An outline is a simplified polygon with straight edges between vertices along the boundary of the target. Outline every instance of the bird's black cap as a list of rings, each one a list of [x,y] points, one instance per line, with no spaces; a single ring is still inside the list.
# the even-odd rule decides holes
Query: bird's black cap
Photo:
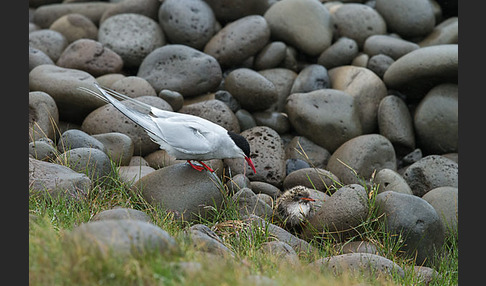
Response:
[[[228,131],[228,134],[230,137],[235,143],[244,153],[247,157],[250,157],[250,146],[247,140],[242,136],[231,131]]]

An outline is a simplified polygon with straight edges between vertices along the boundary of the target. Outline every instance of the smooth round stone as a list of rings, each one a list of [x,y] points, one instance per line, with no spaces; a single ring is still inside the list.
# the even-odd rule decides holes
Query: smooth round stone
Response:
[[[314,90],[330,88],[331,87],[330,80],[327,69],[323,66],[318,64],[311,64],[306,67],[300,71],[298,75],[295,79],[292,86],[290,93],[304,93],[314,91]]]
[[[265,219],[266,218],[268,219],[272,217],[273,209],[265,202],[258,197],[251,189],[247,188],[241,188],[237,193],[232,196],[232,201],[237,207],[240,217],[251,215],[255,215]]]
[[[389,67],[394,61],[392,58],[386,55],[382,54],[371,56],[367,64],[367,68],[372,71],[376,74],[381,78],[383,78],[383,76],[386,71]]]
[[[125,166],[129,164],[133,154],[134,150],[134,145],[131,138],[124,134],[116,132],[109,132],[111,133],[95,134],[90,136],[102,143],[106,150],[105,152],[110,158],[114,162],[118,165]]]
[[[179,92],[173,91],[166,89],[164,89],[159,92],[158,97],[162,98],[164,100],[172,106],[173,111],[178,111],[183,107],[184,101],[184,97]]]
[[[436,154],[453,153],[458,151],[458,127],[458,84],[441,84],[430,90],[427,94],[420,102],[415,110],[414,121],[415,130],[417,138],[417,145],[427,154]]]
[[[296,136],[285,146],[286,158],[300,159],[310,163],[309,164],[313,167],[320,168],[325,168],[331,155],[329,151],[313,142],[305,137],[301,136]]]
[[[342,254],[353,253],[366,253],[377,254],[379,253],[378,248],[376,245],[368,241],[351,241],[344,244],[341,249]]]
[[[112,16],[105,20],[99,27],[98,41],[118,54],[123,59],[124,67],[138,67],[149,53],[167,43],[161,26],[154,20],[144,15],[129,13]]]
[[[224,89],[231,93],[231,94],[240,104],[242,108],[251,112],[255,111],[264,110],[270,107],[272,103],[274,103],[278,96],[277,91],[273,83],[257,72],[247,68],[239,68],[230,72],[226,77],[224,83]]]
[[[105,86],[103,87],[111,88],[111,85],[115,82],[122,78],[126,77],[126,76],[120,73],[114,73],[112,74],[107,74],[97,77],[96,76],[96,80],[100,86]]]
[[[375,8],[378,12],[385,20],[389,31],[394,32],[405,38],[419,37],[428,35],[433,30],[435,23],[435,17],[432,4],[427,0],[411,0],[407,1],[395,0],[376,0]]]
[[[154,171],[155,171],[155,169],[149,166],[119,166],[121,167],[117,167],[117,168],[119,175],[120,180],[125,183],[129,185],[133,185],[133,183],[139,180],[143,177],[149,174]]]
[[[244,188],[248,188],[252,189],[250,180],[243,174],[236,174],[230,178],[229,176],[226,182],[226,186],[227,186],[230,193],[231,194],[237,193],[240,189]]]
[[[211,8],[205,1],[199,0],[167,0],[162,3],[158,11],[158,16],[159,22],[169,42],[173,44],[180,44],[192,47],[199,50],[203,49],[205,45],[215,33],[216,19]]]
[[[181,113],[195,115],[208,120],[223,127],[229,131],[239,133],[240,129],[238,121],[236,117],[229,107],[221,101],[213,99],[214,100],[209,100],[195,103],[188,105],[183,106],[179,111]]]
[[[259,71],[260,74],[273,83],[277,91],[277,99],[269,108],[269,110],[284,112],[286,101],[292,87],[294,81],[298,74],[290,69],[282,68],[273,68]]]
[[[79,39],[67,46],[60,56],[56,63],[56,64],[61,67],[82,70],[89,73],[95,77],[110,73],[118,73],[122,70],[124,63],[122,58],[116,53],[110,49],[104,46],[99,42],[89,39]]]
[[[458,45],[452,44],[450,45],[442,45],[419,48],[403,56],[394,62],[388,69],[384,75],[383,79],[387,87],[392,89],[396,89],[406,94],[412,98],[422,98],[430,89],[438,84],[447,82],[454,83],[458,83]]]
[[[262,15],[271,5],[275,3],[275,0],[205,0],[211,7],[219,22],[224,23],[230,22],[251,15]]]
[[[115,15],[130,13],[143,15],[148,17],[156,21],[158,20],[157,16],[161,1],[155,0],[126,0],[122,1],[118,0],[111,1],[116,2],[115,5],[108,7],[101,16],[100,23],[102,23],[107,19]]]
[[[48,93],[40,91],[31,91],[29,94],[29,142],[35,141],[41,138],[46,137],[53,140],[57,138],[55,127],[59,124],[59,112],[55,101]]]
[[[332,28],[332,20],[329,12],[319,1],[307,0],[288,0],[284,1],[277,1],[265,12],[264,16],[269,26],[273,37],[286,43],[311,56],[317,56],[331,45],[333,33]]]
[[[298,255],[292,247],[286,243],[282,241],[269,241],[262,243],[261,248],[262,252],[273,257],[278,258],[278,261],[283,261],[287,262],[291,264],[299,264],[300,262]],[[268,284],[271,285],[273,284]]]
[[[224,257],[233,257],[235,256],[234,252],[224,245],[223,240],[212,230],[207,226],[203,224],[196,224],[186,229],[184,234],[187,236],[192,243],[192,246],[199,251],[201,251]]]
[[[253,117],[257,125],[263,126],[267,126],[278,132],[279,134],[283,134],[287,133],[290,129],[290,124],[287,117],[284,113],[272,111],[262,111],[253,113]]]
[[[132,166],[139,167],[149,166],[148,162],[142,157],[140,156],[132,156],[131,158],[128,166]]]
[[[94,77],[88,73],[80,70],[64,68],[53,65],[41,65],[34,68],[29,74],[29,89],[32,91],[42,91],[47,93],[55,100],[59,113],[59,119],[67,122],[78,123],[82,121],[86,116],[90,112],[104,104],[104,102],[96,97],[78,89],[80,87],[85,87],[95,92],[99,92],[94,85],[96,81]]]
[[[44,64],[49,64],[54,65],[55,63],[54,62],[47,54],[40,50],[29,45],[29,72],[34,68],[37,66]]]
[[[287,159],[286,162],[286,175],[288,175],[293,172],[302,169],[311,167],[310,166],[306,161],[299,159]]]
[[[387,33],[387,25],[384,19],[376,10],[365,4],[353,3],[340,5],[332,14],[333,23],[338,37],[346,37],[355,40],[359,48],[362,48],[364,43],[367,38],[374,35],[383,34]]]
[[[414,195],[409,195],[391,191],[387,191],[376,195],[376,205],[378,209],[378,214],[382,219],[388,232],[392,235],[403,234],[403,245],[402,249],[408,257],[416,258],[415,265],[421,265],[426,261],[430,261],[435,257],[436,253],[442,246],[444,242],[445,233],[444,227],[436,211],[428,202],[421,198]]]
[[[396,60],[406,54],[420,48],[420,46],[415,43],[389,35],[372,35],[365,40],[363,48],[364,53],[368,54],[370,57],[375,55],[382,54],[386,55]]]
[[[304,186],[311,189],[315,189],[318,191],[325,193],[331,193],[334,189],[337,186],[341,183],[338,177],[329,171],[325,169],[321,169],[313,167],[306,167],[308,168],[303,168],[290,173],[286,176],[283,183],[283,187],[285,190],[290,189],[296,186]]]
[[[239,19],[226,25],[214,35],[204,47],[204,53],[205,53],[215,58],[223,68],[240,65],[247,59],[252,56],[253,56],[265,46],[269,42],[270,36],[270,29],[265,19],[259,15],[251,15]]]
[[[286,109],[292,127],[297,131],[299,135],[304,136],[311,140],[318,145],[326,149],[330,152],[334,152],[339,146],[350,139],[362,134],[361,124],[358,111],[354,97],[343,91],[332,89],[323,89],[305,93],[295,93],[290,95],[287,100]]]
[[[37,141],[30,142],[29,145],[29,155],[32,155],[35,159],[43,161],[49,161],[55,159],[55,158],[58,153],[57,149],[53,146],[53,144],[46,142],[43,140],[35,140]]]
[[[185,98],[192,97],[209,92],[215,89],[220,85],[222,78],[222,73],[221,68],[217,60],[213,57],[188,46],[180,45],[166,45],[156,49],[146,56],[139,68],[137,76],[144,78],[152,85],[157,93],[164,89],[176,91],[182,94]]]
[[[53,22],[54,22],[61,17],[68,14],[77,13],[85,16],[92,21],[95,25],[99,24],[102,14],[110,7],[117,4],[104,2],[98,1],[100,2],[82,3],[58,3],[47,5],[43,5],[37,8],[34,12],[33,18],[33,22],[38,25],[42,28],[47,28],[51,26]]]
[[[427,192],[422,198],[430,204],[436,211],[444,225],[445,229],[446,236],[453,235],[458,233],[458,188],[452,187],[438,187]]]
[[[381,100],[378,109],[378,125],[380,134],[387,138],[393,145],[395,150],[398,155],[405,155],[411,152],[415,149],[415,131],[411,114],[405,102],[397,96],[393,95],[388,95]]]
[[[48,55],[50,59],[54,62],[58,60],[64,50],[68,45],[68,41],[64,35],[56,31],[47,29],[42,29],[29,33],[29,46],[36,48]]]
[[[458,44],[458,17],[452,17],[442,22],[436,26],[430,34],[417,44],[421,47],[438,45],[447,44]]]
[[[256,194],[265,194],[269,196],[274,200],[276,200],[281,194],[282,193],[279,188],[278,188],[271,184],[263,182],[258,181],[254,181],[250,182],[249,180],[249,185],[248,187]],[[274,204],[272,203],[268,205],[272,206]]]
[[[174,157],[168,154],[165,150],[161,149],[153,152],[152,152],[144,157],[145,161],[147,162],[149,166],[155,169],[159,169],[168,166],[173,165],[179,163],[183,163],[186,161],[184,160],[178,160]]]
[[[58,163],[68,166],[75,171],[81,173],[85,174],[92,180],[98,180],[102,179],[110,174],[112,170],[110,158],[101,150],[95,148],[85,147],[81,147],[79,148],[71,149],[59,155],[56,160]]]
[[[256,122],[251,113],[243,109],[239,109],[235,114],[236,118],[237,117],[240,127],[240,129],[241,131],[249,129],[256,126]]]
[[[358,45],[356,41],[350,38],[346,37],[341,37],[336,41],[329,47],[320,54],[316,62],[328,69],[331,69],[335,67],[351,64],[353,59],[358,55],[359,50]]]
[[[350,66],[342,66],[329,70],[329,74],[332,88],[342,91],[353,96],[354,100],[361,124],[363,133],[373,133],[377,127],[377,114],[379,103],[387,94],[387,87],[381,79],[375,73],[368,69],[360,67]]]
[[[127,76],[120,79],[112,83],[111,88],[113,90],[128,96],[134,98],[141,96],[157,96],[155,90],[148,81],[143,78],[136,76]]]
[[[396,171],[396,156],[392,143],[385,137],[378,134],[366,134],[351,139],[343,144],[333,153],[328,162],[327,169],[334,174],[345,184],[357,184],[362,183],[361,180],[369,180],[374,173],[386,168]]]
[[[80,130],[76,129],[70,129],[64,132],[63,132],[57,144],[57,149],[62,153],[73,149],[85,147],[86,148],[94,148],[100,150],[104,152],[107,151],[103,143],[86,133]]]
[[[64,35],[69,43],[71,43],[79,39],[89,39],[96,40],[98,35],[98,29],[96,25],[87,17],[81,14],[77,13],[71,13],[63,16],[59,18],[50,25],[49,29],[59,32]]]
[[[395,171],[390,169],[385,168],[377,172],[374,179],[374,182],[379,185],[377,193],[381,193],[387,191],[393,191],[401,193],[413,195],[412,191],[410,187],[402,176]]]
[[[119,207],[114,207],[116,208],[105,210],[95,214],[89,221],[112,220],[118,220],[127,219],[138,220],[146,222],[152,222],[151,218],[144,212],[135,209]]]
[[[434,188],[447,186],[452,187],[458,187],[458,163],[439,155],[428,155],[409,166],[404,172],[403,176],[412,190],[414,195],[421,197]]]
[[[285,57],[286,47],[285,43],[279,41],[275,41],[268,44],[255,56],[253,64],[253,68],[256,70],[261,70],[275,68],[283,61]]]
[[[227,105],[231,110],[231,111],[235,112],[241,109],[241,107],[239,103],[228,91],[224,90],[219,90],[214,93],[214,95],[215,99],[221,101]]]
[[[364,53],[360,52],[353,60],[351,64],[353,66],[359,67],[366,68],[369,59],[369,55],[368,55]]]

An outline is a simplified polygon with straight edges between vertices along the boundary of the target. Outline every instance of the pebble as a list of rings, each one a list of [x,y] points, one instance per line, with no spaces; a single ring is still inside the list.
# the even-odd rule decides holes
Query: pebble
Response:
[[[125,77],[126,76],[120,73],[113,73],[111,74],[107,74],[97,77],[96,76],[96,80],[100,86],[105,86],[103,87],[111,88],[111,85],[115,82]]]
[[[362,134],[361,124],[357,107],[354,97],[347,93],[336,89],[322,89],[306,93],[295,93],[290,95],[287,100],[286,109],[291,126],[297,131],[300,136],[304,136],[308,138],[318,145],[324,148],[330,152],[334,152],[339,146],[350,139]],[[333,133],[333,137],[328,135]]]
[[[29,45],[29,72],[34,68],[37,66],[44,64],[49,64],[54,65],[55,63],[54,62],[47,54],[40,50]]]
[[[458,84],[441,84],[431,89],[419,103],[416,108],[414,116],[414,125],[417,138],[417,144],[425,154],[436,154],[453,153],[458,151],[458,142],[459,144],[458,131],[459,127],[458,122],[458,115],[459,111],[458,104]]]
[[[43,5],[35,9],[33,17],[33,22],[41,27],[41,28],[46,29],[50,27],[56,20],[65,15],[75,13],[83,15],[92,21],[95,25],[99,25],[102,14],[110,7],[116,5],[113,3],[109,3],[99,1],[101,2],[85,3],[55,3],[48,5]]]
[[[225,128],[226,130],[231,131],[236,133],[240,133],[240,128],[238,120],[236,116],[226,104],[219,100],[214,99],[183,106],[179,111],[180,113],[187,114],[195,115],[208,120]]]
[[[241,107],[239,103],[228,91],[224,90],[219,90],[214,93],[214,98],[224,103],[230,108],[233,113],[236,112],[241,109]]]
[[[375,132],[377,125],[377,114],[379,103],[387,94],[387,87],[381,79],[373,72],[367,68],[351,66],[343,66],[329,70],[329,74],[332,88],[345,92],[353,96],[355,105],[358,112],[363,134],[371,133]]]
[[[284,112],[286,101],[292,87],[294,81],[298,74],[290,69],[282,68],[273,68],[259,71],[260,74],[273,83],[277,91],[277,98],[268,109],[273,111]]]
[[[186,162],[182,160],[177,160],[172,156],[171,156],[164,150],[159,149],[145,156],[144,158],[150,167],[155,168],[153,169],[158,169],[171,165]]]
[[[73,149],[86,147],[87,148],[94,148],[102,151],[106,154],[106,148],[103,143],[95,138],[84,132],[80,130],[74,129],[69,129],[62,133],[58,141],[57,145],[57,149],[62,153]]]
[[[286,43],[279,41],[273,41],[268,44],[264,47],[263,47],[261,51],[256,54],[254,58],[253,65],[254,70],[263,70],[268,69],[275,68],[284,60],[285,56],[286,48]]]
[[[305,137],[301,136],[294,136],[291,140],[285,147],[286,158],[301,159],[309,163],[311,167],[321,168],[325,168],[331,155],[329,151],[313,142]]]
[[[319,56],[316,62],[328,69],[331,69],[335,67],[346,65],[350,65],[353,59],[358,55],[359,49],[357,42],[353,39],[346,37],[341,37],[334,42],[333,42],[331,46],[324,50]]]
[[[382,79],[384,74],[389,67],[394,61],[392,58],[386,55],[380,54],[378,54],[371,57],[370,58],[367,64],[367,68],[372,71]]]
[[[307,0],[289,0],[285,1],[277,1],[265,12],[264,17],[270,27],[272,38],[280,40],[311,56],[317,56],[331,45],[333,33],[332,28],[332,19],[329,12],[319,1]]]
[[[137,75],[147,80],[154,88],[158,92],[164,89],[180,92],[185,97],[192,97],[212,91],[218,87],[222,79],[222,72],[219,64],[214,57],[187,46],[181,45],[174,45],[165,45],[153,51],[145,57],[139,67]],[[184,74],[183,79],[178,75]]]
[[[379,255],[379,250],[378,246],[377,246],[371,242],[367,241],[350,241],[341,246],[341,252],[342,254],[353,253],[367,253]]]
[[[149,174],[154,171],[156,170],[150,166],[146,166],[140,165],[138,166],[121,166],[117,167],[119,178],[121,181],[131,186],[143,177]]]
[[[122,133],[116,132],[108,132],[110,133],[95,134],[91,136],[93,138],[101,142],[105,149],[105,152],[114,163],[121,166],[125,166],[129,165],[129,164],[134,152],[134,145],[132,139],[128,136]]]
[[[377,193],[381,193],[387,191],[393,191],[406,194],[413,195],[412,191],[410,187],[405,180],[400,174],[395,171],[391,169],[384,168],[377,172],[374,178],[374,182],[379,185]]]
[[[273,212],[273,208],[267,204],[264,200],[259,199],[259,198],[251,189],[247,188],[242,188],[236,193],[232,197],[233,203],[237,206],[239,214],[241,217],[252,214],[268,220],[272,218]]]
[[[237,192],[241,189],[244,188],[248,188],[253,189],[253,188],[250,184],[250,180],[243,174],[237,174],[227,178],[229,179],[227,180],[226,185],[228,188],[230,194],[233,194]]]
[[[138,14],[127,13],[112,16],[105,20],[99,27],[98,40],[102,44],[116,53],[123,59],[123,63],[125,67],[138,67],[146,57],[149,54],[154,50],[166,44],[166,40],[161,27],[156,21],[146,16]]]
[[[157,21],[157,13],[161,4],[159,0],[125,0],[123,1],[114,1],[115,3],[104,11],[100,19],[100,23],[102,23],[107,19],[115,15],[131,13],[135,14],[139,14],[147,17]]]
[[[35,159],[43,161],[50,161],[56,158],[58,151],[53,145],[53,143],[45,142],[48,140],[42,140],[43,138],[40,139],[29,143],[29,155],[32,155]]]
[[[298,256],[294,249],[288,244],[282,241],[270,241],[268,242],[264,242],[261,246],[261,251],[264,253],[276,258],[281,263],[286,262],[292,265],[301,264]]]
[[[323,66],[318,64],[311,64],[301,70],[295,79],[291,88],[290,93],[305,93],[320,89],[325,89],[331,87],[330,80],[327,69]]]
[[[53,163],[37,160],[33,158],[29,158],[29,196],[34,195],[38,195],[40,196],[47,195],[53,198],[60,197],[65,199],[78,201],[85,198],[91,188],[92,183],[90,179],[84,174],[76,172],[70,168],[65,166]]]
[[[367,54],[371,57],[375,55],[382,54],[391,57],[394,61],[401,57],[408,53],[421,48],[418,44],[394,36],[388,35],[374,35],[369,37],[365,40],[363,48],[363,52]]]
[[[159,92],[158,96],[166,101],[166,102],[170,104],[173,110],[174,111],[178,111],[183,107],[184,103],[184,98],[181,93],[175,91],[167,90],[169,89],[164,89]]]
[[[412,190],[413,194],[419,197],[421,197],[434,188],[447,186],[452,187],[458,187],[458,163],[439,155],[429,155],[422,158],[408,167],[404,172],[403,176]]]
[[[141,96],[158,96],[155,90],[148,81],[143,78],[136,76],[126,76],[112,83],[110,88],[118,92],[128,96],[134,98]]]
[[[59,32],[64,35],[69,43],[73,42],[80,39],[86,39],[97,40],[98,34],[98,27],[87,17],[81,14],[77,13],[65,14],[67,15],[62,16],[56,20],[50,25],[49,29]]]
[[[188,46],[200,50],[204,49],[204,47],[216,31],[216,18],[210,6],[205,1],[199,0],[167,0],[162,3],[158,11],[158,20],[169,42],[173,44],[179,44]]]
[[[148,162],[142,157],[140,156],[132,156],[128,165],[129,166],[135,166],[139,167],[140,166],[149,166]],[[162,149],[161,151],[163,151]]]
[[[447,44],[458,44],[458,17],[452,17],[445,20],[436,26],[430,34],[417,44],[421,47],[440,45]]]
[[[360,180],[369,180],[374,173],[386,168],[396,171],[396,156],[392,143],[385,137],[378,134],[365,134],[351,139],[343,144],[333,153],[328,162],[327,169],[338,177],[343,184],[358,184],[363,182]]]
[[[223,195],[217,182],[217,176],[209,172],[204,171],[200,172],[194,169],[189,164],[184,163],[168,166],[154,171],[135,182],[131,189],[133,191],[141,191],[142,196],[150,204],[168,212],[174,215],[175,219],[189,222],[200,219],[199,216],[206,218],[211,215],[210,209],[214,207],[220,207],[223,200]]]
[[[55,140],[58,135],[55,133],[57,132],[56,127],[59,123],[59,112],[55,101],[48,93],[41,91],[29,91],[29,141],[30,142],[46,137]]]
[[[102,151],[98,149],[89,147],[80,147],[74,149],[68,150],[61,154],[56,158],[56,162],[60,164],[65,165],[77,172],[85,174],[93,181],[97,181],[102,180],[109,176],[112,171],[111,161],[107,155]]]
[[[432,261],[437,250],[441,248],[444,242],[445,230],[443,225],[435,209],[425,200],[415,195],[409,195],[391,191],[387,191],[377,195],[375,200],[378,211],[378,216],[385,214],[382,218],[386,228],[390,235],[399,234],[403,234],[403,244],[402,248],[406,256],[414,257],[416,265],[421,265],[426,261]]]
[[[255,127],[256,125],[255,119],[253,117],[251,113],[243,109],[239,109],[235,114],[236,118],[237,117],[240,127],[240,131],[242,131]]]
[[[434,188],[421,197],[430,204],[436,211],[445,228],[445,232],[446,236],[458,235],[458,187],[449,187],[444,187]]]
[[[407,95],[407,97],[418,99],[422,98],[431,88],[439,84],[448,82],[457,84],[458,78],[458,44],[451,44],[449,45],[440,45],[420,48],[408,53],[395,61],[387,70],[382,78],[388,88],[398,90]]]
[[[246,16],[253,15],[262,15],[273,3],[274,5],[275,0],[232,0],[230,6],[226,0],[205,0],[211,7],[216,17],[219,22],[224,23],[231,22]]]
[[[248,179],[249,184],[246,185],[256,194],[264,194],[269,196],[274,200],[282,194],[282,193],[279,188],[278,188],[271,184],[263,182],[257,181],[250,182]],[[270,206],[273,204],[269,204]]]
[[[399,0],[376,0],[375,8],[379,14],[383,17],[387,24],[387,28],[390,32],[394,32],[405,38],[411,38],[425,36],[432,32],[435,24],[435,17],[433,8],[431,2],[427,0],[412,0],[404,2]]]
[[[274,103],[278,95],[274,84],[259,73],[253,70],[246,68],[239,68],[231,71],[226,77],[224,81],[224,89],[231,93],[232,96],[238,101],[242,108],[251,112],[255,111],[264,110],[270,107],[272,103]]]
[[[384,34],[387,32],[387,24],[381,15],[374,9],[367,5],[359,3],[346,3],[341,5],[331,13],[334,27],[335,27],[336,37],[346,37],[355,40],[359,48],[362,49],[365,41],[369,36]]]
[[[113,220],[124,220],[129,219],[142,221],[152,223],[152,219],[144,212],[130,208],[118,207],[114,207],[114,208],[102,211],[95,214],[90,220],[90,221]]]
[[[287,159],[286,162],[286,174],[287,176],[291,173],[298,170],[306,168],[310,168],[309,164],[305,161],[300,159]]]
[[[207,252],[225,257],[235,257],[235,253],[227,247],[224,244],[221,238],[212,230],[207,226],[203,224],[195,224],[185,231],[190,239],[194,248],[197,250]]]
[[[290,124],[287,115],[281,112],[271,111],[259,111],[252,114],[253,118],[255,121],[256,125],[261,126],[267,126],[271,128],[280,134],[287,134],[290,130]]]
[[[286,190],[296,186],[304,186],[308,188],[317,190],[324,193],[329,193],[334,192],[335,188],[341,183],[338,177],[329,171],[325,169],[321,169],[313,167],[311,167],[300,169],[290,173],[286,176],[284,180],[283,185],[284,190]]]
[[[409,110],[406,102],[397,96],[393,95],[388,95],[381,100],[378,109],[378,123],[379,133],[388,139],[392,144],[395,150],[398,155],[405,155],[413,151],[416,147],[415,138],[415,131],[412,117]]]
[[[65,48],[56,63],[58,66],[66,68],[76,69],[88,72],[95,77],[110,73],[117,73],[121,72],[124,64],[123,59],[116,53],[110,49],[104,46],[99,42],[89,39],[80,39],[73,42]]]
[[[204,53],[205,53],[215,58],[223,68],[235,66],[242,64],[245,60],[254,55],[267,45],[270,39],[270,29],[265,19],[259,15],[249,15],[227,24],[212,37],[207,43],[204,48]]]
[[[46,54],[54,63],[58,60],[64,50],[68,46],[68,42],[65,36],[59,32],[53,30],[47,29],[42,29],[29,33],[29,46],[40,50]]]

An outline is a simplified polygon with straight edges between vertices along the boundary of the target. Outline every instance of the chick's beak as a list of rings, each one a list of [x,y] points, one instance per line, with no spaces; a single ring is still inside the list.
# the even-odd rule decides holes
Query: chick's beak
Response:
[[[247,162],[254,172],[256,175],[256,170],[252,161],[249,157],[245,157],[246,162]]]
[[[306,197],[302,197],[304,198],[301,198],[301,200],[310,201],[314,202],[316,200],[311,198]]]

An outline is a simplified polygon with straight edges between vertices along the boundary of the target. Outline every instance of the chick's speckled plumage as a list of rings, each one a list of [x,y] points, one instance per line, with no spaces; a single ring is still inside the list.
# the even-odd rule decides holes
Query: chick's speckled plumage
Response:
[[[300,226],[302,222],[304,222],[310,213],[312,207],[311,202],[314,201],[310,196],[310,193],[308,189],[302,186],[296,186],[286,191],[277,199],[276,203],[276,207],[277,213],[287,226],[292,227],[296,227]]]

